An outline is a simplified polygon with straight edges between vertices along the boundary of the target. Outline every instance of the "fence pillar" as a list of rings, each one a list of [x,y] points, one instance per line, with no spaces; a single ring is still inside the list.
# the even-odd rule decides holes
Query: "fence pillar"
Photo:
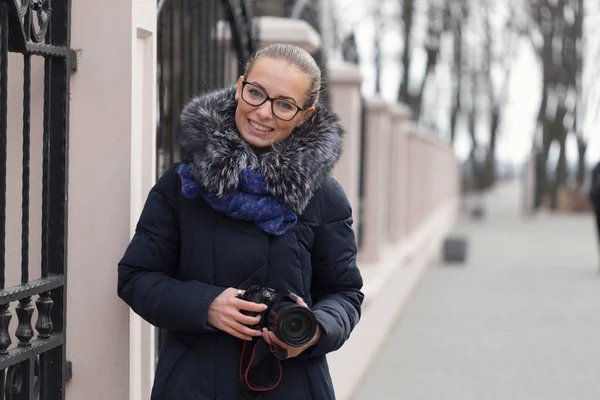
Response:
[[[366,100],[365,107],[366,126],[365,137],[365,162],[363,205],[362,214],[363,228],[361,232],[361,247],[359,256],[362,261],[375,262],[379,259],[381,248],[385,240],[385,220],[387,212],[388,195],[389,151],[389,114],[387,105],[380,97],[374,97]]]
[[[154,328],[134,313],[116,296],[117,264],[130,240],[133,226],[154,179],[155,162],[156,96],[156,0],[109,0],[105,2],[72,2],[72,49],[82,49],[77,72],[72,74],[70,92],[68,257],[67,358],[73,362],[73,379],[67,384],[66,399],[106,398],[140,400],[149,398],[154,364]]]
[[[354,220],[359,222],[359,195],[361,120],[361,100],[360,87],[362,79],[358,66],[349,63],[333,62],[328,65],[329,87],[333,111],[339,116],[340,122],[346,133],[343,143],[343,149],[341,157],[331,175],[338,180],[344,189],[352,207]]]
[[[410,114],[410,108],[397,104],[390,107],[391,115],[390,125],[391,137],[390,141],[389,186],[389,221],[387,234],[390,242],[396,242],[400,240],[406,232],[405,231],[407,212],[406,213],[407,201],[407,177],[408,171],[407,134],[405,128],[405,123]]]

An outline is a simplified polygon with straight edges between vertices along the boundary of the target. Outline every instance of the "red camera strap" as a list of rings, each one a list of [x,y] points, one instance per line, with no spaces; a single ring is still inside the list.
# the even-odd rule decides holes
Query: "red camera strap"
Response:
[[[279,369],[279,373],[277,381],[271,386],[263,387],[256,387],[260,385],[255,384],[257,383],[251,384],[250,382],[249,375],[255,355],[256,347],[259,339],[250,342],[252,347],[250,358],[245,368],[244,365],[244,357],[248,349],[249,351],[248,341],[244,341],[240,358],[239,377],[244,380],[245,384],[250,390],[258,392],[262,392],[269,391],[274,389],[278,386],[281,381],[282,375],[282,369],[281,360],[273,354],[276,350],[276,346],[272,344],[269,344],[269,350],[277,361]],[[267,344],[266,342],[263,343]]]

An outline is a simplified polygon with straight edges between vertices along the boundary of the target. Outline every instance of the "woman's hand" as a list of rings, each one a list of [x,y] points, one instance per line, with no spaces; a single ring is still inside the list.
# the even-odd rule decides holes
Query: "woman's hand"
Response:
[[[296,347],[290,346],[279,340],[276,336],[272,331],[268,331],[267,328],[263,328],[262,334],[264,339],[269,345],[274,344],[286,350],[287,350],[288,358],[296,357],[304,351],[317,343],[320,338],[322,334],[321,329],[319,325],[317,325],[317,329],[315,334],[313,338],[305,345],[300,347]],[[296,300],[297,304],[308,308],[308,306],[299,296]]]
[[[243,340],[251,340],[255,336],[262,336],[262,331],[249,328],[248,326],[256,325],[260,320],[260,316],[253,317],[245,315],[240,312],[242,310],[254,312],[263,312],[268,307],[264,304],[259,304],[247,301],[237,298],[238,290],[234,288],[227,288],[209,304],[207,322],[214,327],[228,333],[233,336]]]

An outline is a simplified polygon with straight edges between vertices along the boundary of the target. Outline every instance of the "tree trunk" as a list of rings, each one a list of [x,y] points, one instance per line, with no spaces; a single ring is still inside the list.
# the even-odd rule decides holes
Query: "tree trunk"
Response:
[[[380,95],[381,91],[381,71],[382,67],[381,58],[381,25],[378,25],[377,32],[375,33],[374,48],[375,55],[374,59],[375,67],[375,93]]]
[[[453,145],[456,137],[456,129],[459,113],[462,107],[461,100],[462,78],[463,73],[462,70],[462,28],[461,21],[457,21],[456,23],[453,42],[453,76],[455,84],[450,123],[450,141]]]
[[[499,110],[494,110],[491,115],[490,130],[490,139],[489,146],[487,150],[485,165],[485,177],[486,181],[485,183],[486,187],[492,186],[495,182],[497,178],[496,173],[496,159],[495,154],[497,139],[497,133],[499,125],[500,119],[500,115]]]
[[[551,139],[549,133],[548,134],[549,124],[545,117],[548,100],[548,94],[549,90],[548,83],[545,79],[537,120],[538,122],[537,127],[542,132],[537,133],[541,135],[542,141],[542,148],[540,162],[540,180],[539,185],[542,195],[548,193],[548,184],[547,163],[549,150],[551,143]]]
[[[402,3],[402,9],[404,45],[402,60],[402,65],[403,69],[402,80],[399,90],[398,97],[398,101],[405,104],[411,104],[408,88],[410,72],[411,46],[411,38],[413,25],[414,9],[414,0],[404,0]]]
[[[586,159],[587,141],[583,137],[579,136],[577,137],[578,155],[578,164],[577,168],[576,181],[577,187],[580,191],[582,188],[585,180],[586,168]]]

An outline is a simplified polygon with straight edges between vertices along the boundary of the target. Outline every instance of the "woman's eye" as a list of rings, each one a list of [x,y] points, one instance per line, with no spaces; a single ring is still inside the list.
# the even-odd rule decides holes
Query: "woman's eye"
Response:
[[[280,101],[278,105],[279,105],[279,107],[287,111],[292,110],[294,109],[293,105],[290,103],[284,101]]]
[[[250,94],[255,97],[263,97],[263,95],[261,91],[257,89],[250,89]]]

